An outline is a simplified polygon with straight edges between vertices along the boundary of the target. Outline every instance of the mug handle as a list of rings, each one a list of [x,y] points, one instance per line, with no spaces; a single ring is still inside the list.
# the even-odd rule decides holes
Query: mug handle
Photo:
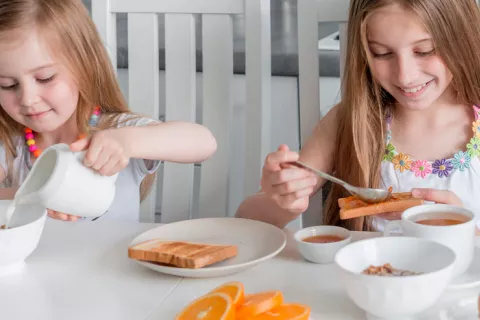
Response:
[[[393,220],[395,221],[390,221],[385,227],[384,232],[384,236],[394,236],[403,235],[403,230],[401,222],[401,220]],[[399,230],[400,232],[397,231]]]

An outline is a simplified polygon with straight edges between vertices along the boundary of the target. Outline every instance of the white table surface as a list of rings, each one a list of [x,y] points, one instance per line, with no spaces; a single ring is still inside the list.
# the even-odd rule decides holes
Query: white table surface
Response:
[[[87,222],[62,222],[48,219],[37,250],[27,259],[25,268],[19,273],[0,278],[0,319],[31,320],[92,320],[96,319],[135,320],[146,319],[149,315],[168,295],[181,279],[176,277],[160,274],[146,269],[129,260],[127,256],[127,246],[135,236],[157,225],[151,224],[122,223],[109,221]]]
[[[26,268],[19,273],[5,277],[0,277],[0,319],[71,320],[84,319],[120,320],[124,319],[135,320],[173,320],[175,316],[185,305],[226,281],[241,281],[245,286],[247,293],[274,289],[283,291],[286,301],[307,304],[312,308],[312,320],[334,320],[365,319],[364,312],[350,301],[337,276],[337,271],[334,264],[322,265],[306,262],[297,251],[290,231],[286,230],[288,242],[286,248],[276,257],[242,273],[221,278],[203,279],[184,279],[155,272],[140,266],[127,258],[127,246],[135,236],[159,225],[115,222],[111,221],[83,222],[61,222],[49,219],[37,249],[27,260]],[[445,293],[439,304],[450,301],[454,294],[464,296],[480,290]],[[353,235],[355,239],[371,237],[379,234],[360,232]]]

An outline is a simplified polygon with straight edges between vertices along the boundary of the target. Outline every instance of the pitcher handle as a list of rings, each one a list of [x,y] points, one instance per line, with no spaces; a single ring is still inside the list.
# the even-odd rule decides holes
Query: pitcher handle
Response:
[[[384,232],[384,236],[394,236],[403,235],[403,230],[401,222],[401,220],[397,220],[393,221],[390,221],[385,227]]]

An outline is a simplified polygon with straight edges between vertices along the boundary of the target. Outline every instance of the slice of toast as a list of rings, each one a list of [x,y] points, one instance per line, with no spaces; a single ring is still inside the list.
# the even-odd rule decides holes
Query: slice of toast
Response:
[[[345,198],[340,198],[338,202],[340,209],[340,219],[345,220],[363,216],[372,215],[391,212],[402,211],[412,207],[424,204],[424,200],[415,198],[408,192],[403,193],[392,193],[390,198],[383,202],[371,204],[363,201],[353,196]]]
[[[231,245],[217,245],[179,241],[167,241],[159,239],[152,239],[128,248],[128,254],[129,258],[139,260],[153,262],[183,268],[188,268],[192,269],[201,268],[227,259],[236,256],[238,252],[238,247]]]

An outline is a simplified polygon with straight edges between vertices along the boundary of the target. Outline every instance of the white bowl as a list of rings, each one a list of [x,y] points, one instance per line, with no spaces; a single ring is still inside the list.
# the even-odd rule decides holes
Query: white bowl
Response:
[[[305,259],[311,262],[323,264],[332,263],[337,252],[351,241],[351,236],[350,231],[344,228],[333,226],[315,226],[302,229],[294,234],[298,249]],[[328,243],[312,243],[303,241],[303,239],[312,236],[317,236],[320,235],[334,235],[345,239],[340,241]]]
[[[453,276],[454,263],[456,259],[454,251],[439,243],[424,239],[408,237],[381,237],[354,242],[339,251],[334,259],[341,271],[341,277],[346,288],[347,293],[356,305],[366,311],[368,319],[375,319],[404,320],[433,306],[443,293]],[[361,274],[370,265],[379,266],[389,262],[394,268],[423,273],[420,275],[392,277]]]
[[[0,276],[21,270],[25,263],[25,259],[36,249],[42,233],[47,214],[46,210],[40,206],[34,205],[18,205],[16,211],[12,217],[9,229],[0,229]],[[8,207],[12,201],[10,200],[0,200],[0,225],[4,224],[5,215]]]

